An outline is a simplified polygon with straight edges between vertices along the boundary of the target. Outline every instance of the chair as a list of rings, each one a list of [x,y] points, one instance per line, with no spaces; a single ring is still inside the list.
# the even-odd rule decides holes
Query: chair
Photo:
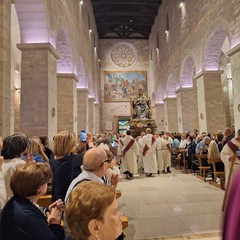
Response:
[[[224,190],[224,186],[225,172],[223,171],[217,171],[216,163],[221,162],[222,162],[221,158],[219,157],[215,157],[211,158],[208,158],[209,162],[213,165],[213,169],[214,177],[213,181],[210,181],[209,183],[215,186]],[[220,180],[220,184],[217,183],[217,178],[221,179]]]
[[[180,151],[179,149],[172,149],[171,152],[172,152],[171,154],[172,166],[176,168],[176,169],[180,169],[181,157],[178,156],[178,155]]]
[[[201,180],[206,181],[206,173],[210,171],[211,169],[211,167],[209,166],[203,166],[203,159],[207,159],[207,157],[208,159],[207,154],[203,154],[201,155],[196,155],[196,157],[197,157],[199,161],[199,165],[198,167],[200,171],[200,175],[198,175],[198,178],[203,179]]]
[[[182,158],[183,164],[183,171],[182,172],[186,174],[188,173],[187,162],[186,156],[186,152],[185,149],[182,149],[181,152],[183,159]]]

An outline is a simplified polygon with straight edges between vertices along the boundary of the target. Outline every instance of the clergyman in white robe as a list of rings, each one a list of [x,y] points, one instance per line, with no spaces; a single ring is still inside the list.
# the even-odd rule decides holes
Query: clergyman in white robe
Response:
[[[121,155],[122,155],[122,169],[125,173],[125,171],[129,171],[132,174],[136,174],[138,173],[137,166],[137,159],[139,155],[139,148],[137,143],[135,139],[134,138],[134,142],[128,150],[123,154],[127,147],[130,142],[133,138],[131,135],[126,135],[122,141],[123,142],[119,144],[119,149],[118,154]]]
[[[147,132],[147,130],[146,130],[146,134],[143,138],[139,140],[140,144],[143,146],[143,150],[146,146],[148,149],[145,155],[143,153],[144,171],[146,174],[157,173],[157,163],[156,152],[158,143],[158,139],[150,133]]]

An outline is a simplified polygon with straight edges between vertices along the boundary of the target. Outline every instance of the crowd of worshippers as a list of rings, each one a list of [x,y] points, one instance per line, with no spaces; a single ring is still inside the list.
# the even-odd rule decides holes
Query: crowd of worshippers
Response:
[[[115,197],[116,193],[116,189],[119,179],[119,168],[114,169],[115,164],[113,155],[110,151],[100,147],[95,147],[93,143],[93,138],[91,133],[87,133],[86,143],[80,142],[78,136],[74,133],[70,131],[62,131],[55,136],[52,151],[48,146],[48,137],[34,137],[28,138],[24,133],[17,133],[0,140],[1,155],[0,162],[0,208],[2,208],[0,215],[0,240],[25,239],[47,240],[64,239],[123,239],[122,226],[122,215]],[[38,201],[47,191],[49,182],[51,182],[52,203],[48,208],[44,208],[38,205]],[[64,219],[64,228],[60,225]]]
[[[0,216],[0,239],[4,240],[19,239],[94,239],[123,239],[121,216],[115,197],[115,192],[120,176],[120,170],[128,180],[144,173],[148,178],[165,173],[171,173],[171,160],[174,154],[186,155],[189,171],[192,167],[192,160],[194,155],[207,153],[209,157],[221,156],[223,163],[219,168],[225,168],[225,172],[229,171],[231,162],[238,163],[239,159],[234,154],[240,147],[240,129],[234,134],[230,128],[226,128],[223,132],[219,131],[212,135],[203,132],[199,134],[197,130],[182,133],[158,132],[152,133],[149,127],[136,138],[131,136],[131,131],[127,130],[125,134],[98,134],[94,136],[89,132],[87,132],[86,142],[81,142],[79,136],[68,130],[60,132],[54,137],[52,151],[49,147],[49,139],[45,136],[28,138],[24,133],[17,133],[0,140],[1,155],[0,160],[0,206],[2,210]],[[37,205],[38,199],[46,193],[50,182],[51,186],[52,203],[47,209]],[[64,230],[60,225],[64,215]],[[238,164],[233,170],[237,173]]]

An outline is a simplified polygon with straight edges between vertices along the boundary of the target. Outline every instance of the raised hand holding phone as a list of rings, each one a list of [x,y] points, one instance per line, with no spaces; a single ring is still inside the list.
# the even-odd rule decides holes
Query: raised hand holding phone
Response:
[[[81,142],[85,142],[84,143],[87,141],[86,136],[86,131],[84,130],[82,130],[81,133],[80,137],[81,135]]]

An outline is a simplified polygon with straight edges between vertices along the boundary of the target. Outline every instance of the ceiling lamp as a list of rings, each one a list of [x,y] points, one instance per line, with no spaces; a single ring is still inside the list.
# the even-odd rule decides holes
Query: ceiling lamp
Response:
[[[180,7],[182,8],[184,4],[185,0],[180,0]]]

